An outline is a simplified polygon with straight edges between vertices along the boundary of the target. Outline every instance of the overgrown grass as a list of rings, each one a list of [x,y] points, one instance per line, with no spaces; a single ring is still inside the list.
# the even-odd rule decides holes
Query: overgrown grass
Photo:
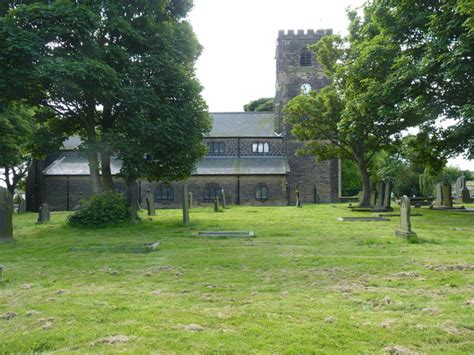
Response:
[[[316,205],[299,208],[232,207],[223,213],[215,213],[210,209],[192,209],[190,227],[182,226],[180,210],[161,210],[151,219],[142,214],[144,221],[138,225],[95,230],[74,229],[65,225],[66,213],[53,213],[51,224],[35,225],[35,214],[15,216],[15,243],[0,245],[0,264],[5,265],[4,282],[0,286],[0,316],[13,311],[17,316],[9,320],[0,319],[0,353],[41,351],[70,352],[174,352],[287,353],[342,352],[351,353],[388,351],[392,345],[424,353],[474,353],[474,214],[468,214],[421,210],[423,217],[412,217],[413,228],[418,234],[417,242],[413,243],[393,237],[400,218],[391,218],[391,222],[338,222],[336,217],[359,215],[340,205]],[[258,238],[233,240],[191,237],[192,233],[200,230],[254,230]],[[148,254],[136,252],[137,247],[157,240],[162,241],[159,250]],[[189,324],[199,324],[203,331],[189,331]]]

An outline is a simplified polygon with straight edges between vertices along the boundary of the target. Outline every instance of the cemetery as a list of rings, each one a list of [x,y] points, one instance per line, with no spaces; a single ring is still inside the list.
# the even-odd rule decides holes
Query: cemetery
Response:
[[[0,2],[0,282],[0,354],[46,353],[295,354],[474,354],[474,143],[472,59],[474,48],[472,0],[439,1],[352,0],[324,3],[320,1],[282,2],[240,1],[213,2],[204,0],[120,1],[17,0]],[[279,29],[283,24],[325,24],[327,19],[335,28]],[[267,68],[273,69],[274,81],[265,87]],[[207,39],[214,38],[214,45],[206,53]]]

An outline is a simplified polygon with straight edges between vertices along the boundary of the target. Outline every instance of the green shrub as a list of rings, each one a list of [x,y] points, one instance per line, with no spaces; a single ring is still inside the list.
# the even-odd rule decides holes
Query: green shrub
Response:
[[[79,209],[69,216],[68,221],[69,225],[77,227],[101,227],[116,224],[128,223],[131,222],[131,212],[126,203],[126,201],[123,195],[115,193],[105,193],[103,194],[94,196],[90,199],[86,201],[82,201]]]

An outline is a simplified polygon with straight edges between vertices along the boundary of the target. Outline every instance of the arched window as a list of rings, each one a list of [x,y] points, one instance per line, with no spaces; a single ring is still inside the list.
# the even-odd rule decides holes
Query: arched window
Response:
[[[303,47],[300,53],[300,66],[312,66],[312,54],[310,50],[309,51],[307,47]]]
[[[222,188],[219,184],[215,183],[209,183],[204,187],[203,199],[205,203],[210,203],[214,201],[216,197],[220,197]]]
[[[252,152],[255,153],[269,153],[269,143],[267,142],[256,142],[252,144]]]
[[[268,190],[267,185],[263,183],[258,183],[255,189],[255,199],[258,201],[264,201],[268,200]]]
[[[169,184],[161,183],[156,187],[154,196],[155,202],[161,203],[164,204],[170,203],[174,201],[174,190]]]

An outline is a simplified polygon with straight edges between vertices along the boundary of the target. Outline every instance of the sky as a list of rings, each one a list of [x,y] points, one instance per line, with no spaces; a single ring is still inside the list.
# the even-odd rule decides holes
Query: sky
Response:
[[[334,0],[330,1],[314,0],[194,0],[194,8],[188,16],[203,50],[196,67],[197,76],[203,86],[203,96],[207,103],[211,112],[235,112],[243,111],[243,106],[252,100],[263,97],[273,97],[275,93],[276,67],[275,62],[276,41],[279,30],[318,29],[332,29],[335,33],[346,34],[348,23],[346,12],[348,8],[357,9],[366,1],[362,0]],[[467,161],[461,158],[450,160],[449,164],[464,169],[474,170],[474,161]]]

